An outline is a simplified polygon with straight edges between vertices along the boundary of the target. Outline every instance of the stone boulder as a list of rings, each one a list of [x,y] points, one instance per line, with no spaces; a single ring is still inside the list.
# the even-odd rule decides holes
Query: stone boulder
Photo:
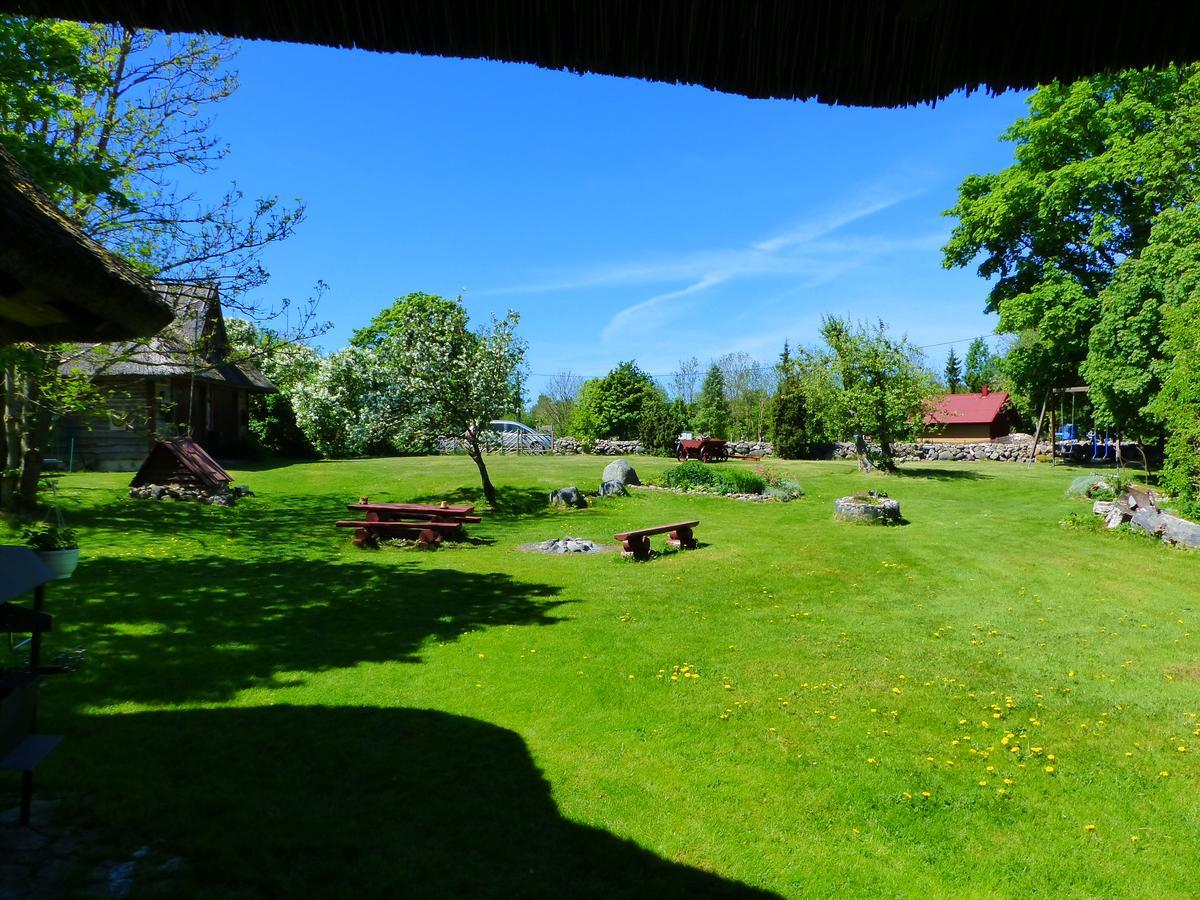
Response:
[[[588,506],[587,500],[583,493],[575,486],[569,486],[553,491],[550,496],[550,504],[554,506],[578,508],[584,508]]]
[[[635,470],[625,459],[620,458],[606,465],[603,471],[602,482],[617,482],[623,485],[632,485],[637,486],[641,483]]]
[[[623,483],[616,480],[605,480],[600,484],[599,493],[601,497],[624,496],[628,493]]]

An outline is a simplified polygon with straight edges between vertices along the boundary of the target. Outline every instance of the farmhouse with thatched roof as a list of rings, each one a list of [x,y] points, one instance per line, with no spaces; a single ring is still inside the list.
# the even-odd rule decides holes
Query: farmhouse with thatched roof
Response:
[[[158,437],[191,436],[214,456],[238,451],[248,436],[249,394],[275,392],[275,387],[252,362],[232,356],[218,290],[208,285],[158,285],[159,295],[175,309],[175,319],[167,328],[146,341],[91,346],[77,359],[64,366],[87,374],[110,395],[106,412],[92,417],[69,416],[56,425],[57,452],[74,460],[77,466],[112,471],[137,469]]]

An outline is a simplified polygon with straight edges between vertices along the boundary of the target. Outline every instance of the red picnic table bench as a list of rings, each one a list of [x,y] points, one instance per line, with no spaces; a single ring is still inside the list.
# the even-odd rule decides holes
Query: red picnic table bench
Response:
[[[372,503],[365,496],[356,503],[347,505],[347,509],[364,513],[364,520],[337,521],[337,527],[355,527],[354,544],[359,547],[377,544],[380,537],[415,537],[420,544],[427,548],[434,547],[445,539],[459,540],[465,537],[465,523],[480,523],[480,517],[473,515],[474,506]]]
[[[692,530],[701,523],[696,520],[641,529],[614,534],[614,539],[623,543],[622,556],[644,560],[650,558],[650,548],[649,535],[669,533],[668,544],[681,549],[694,549],[696,545]]]

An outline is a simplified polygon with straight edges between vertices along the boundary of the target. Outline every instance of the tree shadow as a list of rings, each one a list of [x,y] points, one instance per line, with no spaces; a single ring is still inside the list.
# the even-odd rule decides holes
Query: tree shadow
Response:
[[[916,467],[900,464],[893,474],[902,478],[920,478],[935,481],[973,481],[994,479],[994,475],[979,472],[972,469],[961,468],[949,469],[922,467]]]
[[[774,895],[659,857],[628,840],[562,817],[548,785],[519,734],[480,721],[433,710],[284,706],[202,709],[78,717],[87,733],[69,774],[95,790],[96,807],[139,838],[153,837],[187,862],[190,884],[172,885],[171,896],[558,898],[711,897],[767,898]]]
[[[72,626],[68,634],[54,634],[48,649],[83,648],[88,662],[61,687],[67,697],[91,704],[217,702],[253,686],[280,687],[279,672],[294,680],[310,672],[349,667],[362,662],[419,662],[421,648],[431,642],[449,642],[469,632],[500,625],[545,626],[562,620],[552,612],[564,604],[553,585],[520,582],[503,573],[473,574],[445,568],[431,568],[397,551],[392,562],[323,562],[294,558],[271,560],[138,558],[89,560],[70,586],[55,587],[46,601],[50,612]]]
[[[497,500],[495,506],[483,511],[484,515],[499,518],[516,518],[549,513],[549,490],[535,487],[496,486]],[[461,487],[449,492],[415,498],[410,502],[435,504],[444,500],[452,505],[461,504],[469,504],[481,507],[487,503],[481,487]]]

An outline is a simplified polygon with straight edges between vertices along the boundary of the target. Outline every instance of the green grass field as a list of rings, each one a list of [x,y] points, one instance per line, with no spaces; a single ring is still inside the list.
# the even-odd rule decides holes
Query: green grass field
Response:
[[[859,476],[851,463],[777,463],[808,492],[797,502],[770,505],[645,491],[564,513],[544,508],[545,493],[567,483],[594,490],[605,459],[507,457],[490,462],[505,505],[469,530],[478,543],[436,551],[357,550],[333,523],[361,493],[375,500],[475,499],[477,476],[465,458],[304,463],[232,473],[258,493],[233,510],[126,499],[128,475],[74,474],[59,484],[69,522],[80,527],[84,559],[74,579],[51,587],[52,651],[84,650],[84,664],[43,691],[41,727],[68,737],[40,774],[40,789],[74,798],[126,850],[152,842],[189,861],[188,889],[198,896],[662,897],[677,896],[1195,897],[1200,838],[1200,558],[1136,537],[1060,526],[1068,513],[1089,508],[1062,495],[1074,471],[1012,464],[927,464],[890,478]],[[700,548],[637,563],[616,555],[556,557],[517,552],[518,545],[567,534],[608,542],[615,530],[698,517]],[[900,499],[908,526],[883,529],[832,523],[832,499],[874,485]],[[644,476],[668,461],[634,459]]]

